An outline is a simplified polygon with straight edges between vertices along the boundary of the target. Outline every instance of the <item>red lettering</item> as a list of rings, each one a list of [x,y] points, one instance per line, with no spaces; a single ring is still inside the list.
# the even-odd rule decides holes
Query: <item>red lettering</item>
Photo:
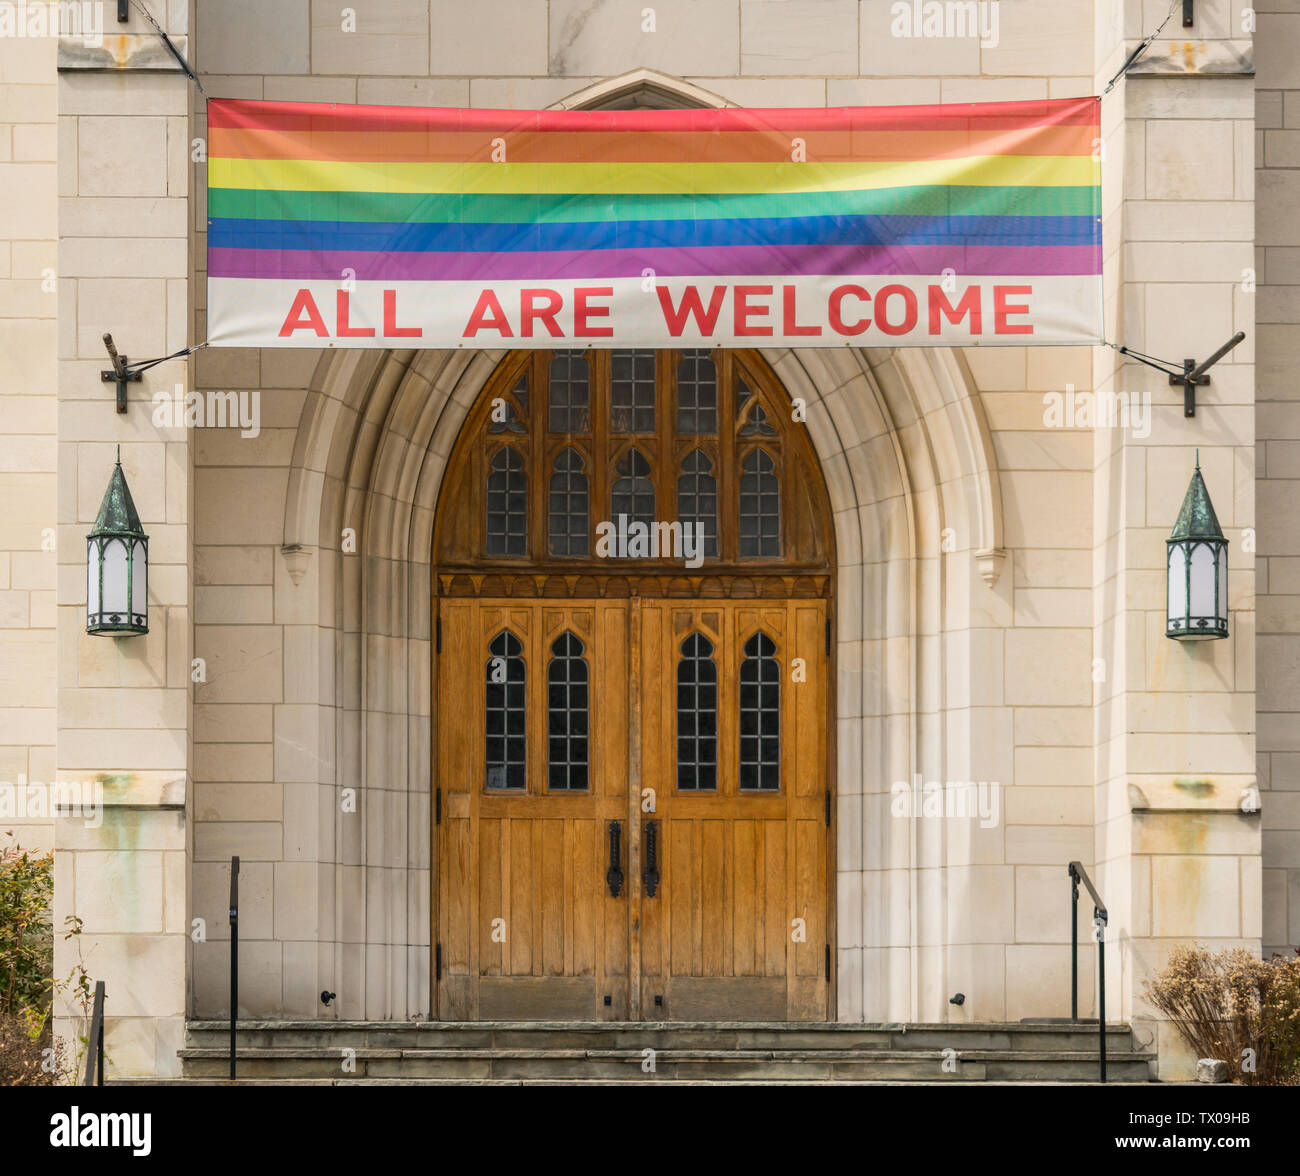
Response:
[[[822,334],[822,328],[818,325],[801,326],[796,323],[796,287],[788,285],[783,287],[783,336],[818,335]]]
[[[982,311],[980,301],[980,289],[977,285],[969,287],[956,306],[951,306],[941,286],[931,285],[928,290],[929,314],[929,334],[936,335],[941,333],[941,315],[954,324],[959,324],[962,318],[969,314],[971,334],[982,334]]]
[[[396,321],[396,299],[397,291],[393,289],[385,289],[383,295],[384,337],[417,337],[422,335],[422,328],[416,327],[398,327]]]
[[[349,292],[341,289],[336,292],[336,332],[339,337],[368,337],[376,335],[374,328],[352,328],[349,324]]]
[[[860,285],[844,285],[836,288],[831,293],[828,306],[830,323],[833,330],[842,335],[857,335],[863,333],[871,324],[870,319],[865,317],[852,326],[846,324],[842,316],[842,301],[847,296],[852,295],[866,302],[870,301],[870,293]]]
[[[588,319],[596,317],[608,317],[610,313],[610,306],[589,306],[588,297],[600,297],[613,298],[613,286],[589,288],[574,288],[574,337],[606,337],[614,335],[612,326],[596,327],[589,325]]]
[[[774,291],[772,286],[746,286],[735,286],[733,291],[734,309],[734,333],[738,336],[769,336],[773,334],[772,326],[749,326],[749,319],[757,315],[770,315],[771,306],[754,306],[749,303],[749,296],[754,295],[770,295]]]
[[[554,290],[543,288],[521,289],[521,337],[533,337],[533,320],[539,320],[545,325],[550,337],[563,337],[563,332],[556,322],[554,317],[563,304],[562,296]],[[546,305],[538,307],[537,303],[540,298]]]
[[[918,318],[918,305],[915,293],[910,289],[901,285],[892,284],[881,288],[876,295],[877,318],[876,324],[880,331],[889,335],[902,335],[914,329]],[[902,322],[898,324],[889,322],[887,312],[888,300],[895,295],[900,295],[904,298],[905,316]]]
[[[289,337],[297,329],[312,329],[318,337],[329,338],[329,333],[310,291],[304,288],[299,290],[279,332],[279,337]]]
[[[1032,295],[1032,286],[995,286],[994,292],[995,334],[1032,334],[1034,329],[1031,323],[1011,324],[1007,321],[1008,314],[1029,314],[1028,304],[1007,304],[1007,298],[1012,295]]]
[[[726,286],[714,286],[707,312],[703,308],[698,288],[692,285],[686,287],[679,306],[674,308],[671,301],[671,295],[667,287],[660,285],[656,290],[669,334],[675,338],[682,334],[688,315],[694,317],[701,335],[709,338],[713,333],[726,291]]]
[[[503,337],[512,337],[513,334],[504,311],[494,292],[489,288],[482,291],[463,333],[464,337],[473,338],[481,328],[495,330]]]

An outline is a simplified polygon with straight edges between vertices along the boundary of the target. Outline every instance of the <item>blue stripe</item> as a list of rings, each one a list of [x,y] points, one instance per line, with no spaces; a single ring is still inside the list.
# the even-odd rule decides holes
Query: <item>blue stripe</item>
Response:
[[[305,221],[214,218],[209,221],[208,247],[308,251],[336,251],[458,253],[551,252],[611,249],[694,248],[747,245],[948,245],[1045,247],[1097,244],[1101,226],[1090,216],[940,216],[870,215],[854,216],[562,223],[388,223]]]

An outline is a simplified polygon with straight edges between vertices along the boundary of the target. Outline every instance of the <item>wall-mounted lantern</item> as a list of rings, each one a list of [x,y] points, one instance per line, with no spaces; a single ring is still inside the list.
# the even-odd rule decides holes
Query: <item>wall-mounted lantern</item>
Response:
[[[1228,637],[1228,543],[1222,532],[1200,471],[1198,452],[1196,466],[1172,533],[1167,542],[1167,637],[1184,641],[1214,640]]]
[[[148,633],[147,592],[148,537],[143,531],[121,466],[119,446],[117,461],[92,531],[88,536],[87,567],[87,633],[120,636]]]

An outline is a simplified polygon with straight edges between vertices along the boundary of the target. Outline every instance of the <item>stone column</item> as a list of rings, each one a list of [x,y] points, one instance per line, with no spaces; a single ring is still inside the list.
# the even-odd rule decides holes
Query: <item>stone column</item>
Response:
[[[64,976],[79,962],[106,985],[106,1047],[110,1074],[176,1074],[185,1016],[188,933],[186,782],[190,768],[190,447],[186,429],[157,426],[151,397],[188,384],[184,359],[156,366],[130,387],[128,412],[115,412],[113,385],[100,382],[107,358],[100,335],[111,331],[119,350],[133,362],[172,354],[191,343],[189,287],[190,86],[156,34],[134,9],[128,24],[106,28],[103,46],[87,47],[80,38],[60,41],[58,62],[60,331],[58,354],[58,645],[57,771],[60,782],[93,782],[103,803],[99,821],[65,815],[55,822],[57,926],[73,913],[84,922],[80,937],[56,940],[55,975]],[[85,634],[85,538],[109,480],[116,446],[149,542],[149,634],[118,638]],[[169,4],[166,28],[182,55],[187,51],[187,8]],[[76,1009],[64,1002],[58,1026],[65,1037],[77,1034]]]

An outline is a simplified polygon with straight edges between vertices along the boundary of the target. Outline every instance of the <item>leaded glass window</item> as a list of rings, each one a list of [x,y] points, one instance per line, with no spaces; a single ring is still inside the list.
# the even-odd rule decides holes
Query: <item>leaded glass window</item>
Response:
[[[485,674],[485,782],[489,789],[524,789],[526,785],[526,671],[521,642],[513,633],[506,629],[490,642]]]
[[[611,427],[614,432],[643,434],[655,432],[656,377],[656,356],[653,350],[615,350],[612,355],[611,388]]]
[[[527,481],[521,456],[512,448],[504,446],[491,458],[487,489],[487,555],[520,556],[527,554]]]
[[[548,667],[548,781],[550,790],[584,790],[588,789],[589,747],[589,678],[583,643],[573,633],[565,632],[551,646],[552,657]]]
[[[684,524],[690,523],[697,534],[703,534],[702,554],[706,557],[717,557],[717,486],[712,463],[703,451],[695,449],[684,460],[677,483],[678,520]]]
[[[740,727],[739,782],[741,790],[774,791],[780,788],[780,669],[774,642],[761,630],[746,640],[740,674]]]
[[[655,489],[650,476],[651,470],[646,458],[637,449],[632,448],[620,458],[615,467],[617,475],[612,487],[611,503],[614,520],[620,515],[627,515],[629,523],[639,521],[651,527],[655,520]]]
[[[559,351],[551,358],[549,372],[548,428],[551,433],[584,435],[590,432],[590,371],[586,356],[581,351]]]
[[[677,668],[677,787],[682,790],[715,791],[717,787],[717,671],[712,643],[700,633],[693,633],[682,642]]]
[[[677,367],[677,429],[679,433],[693,435],[717,433],[717,377],[716,366],[709,352],[704,350],[686,350],[682,355]]]
[[[779,483],[772,457],[762,448],[749,452],[742,464],[739,491],[740,553],[741,557],[756,557],[777,556],[781,555]]]
[[[589,484],[582,456],[572,447],[564,449],[556,458],[549,484],[548,513],[548,543],[551,554],[559,556],[580,556],[588,554],[590,530],[589,509]]]

